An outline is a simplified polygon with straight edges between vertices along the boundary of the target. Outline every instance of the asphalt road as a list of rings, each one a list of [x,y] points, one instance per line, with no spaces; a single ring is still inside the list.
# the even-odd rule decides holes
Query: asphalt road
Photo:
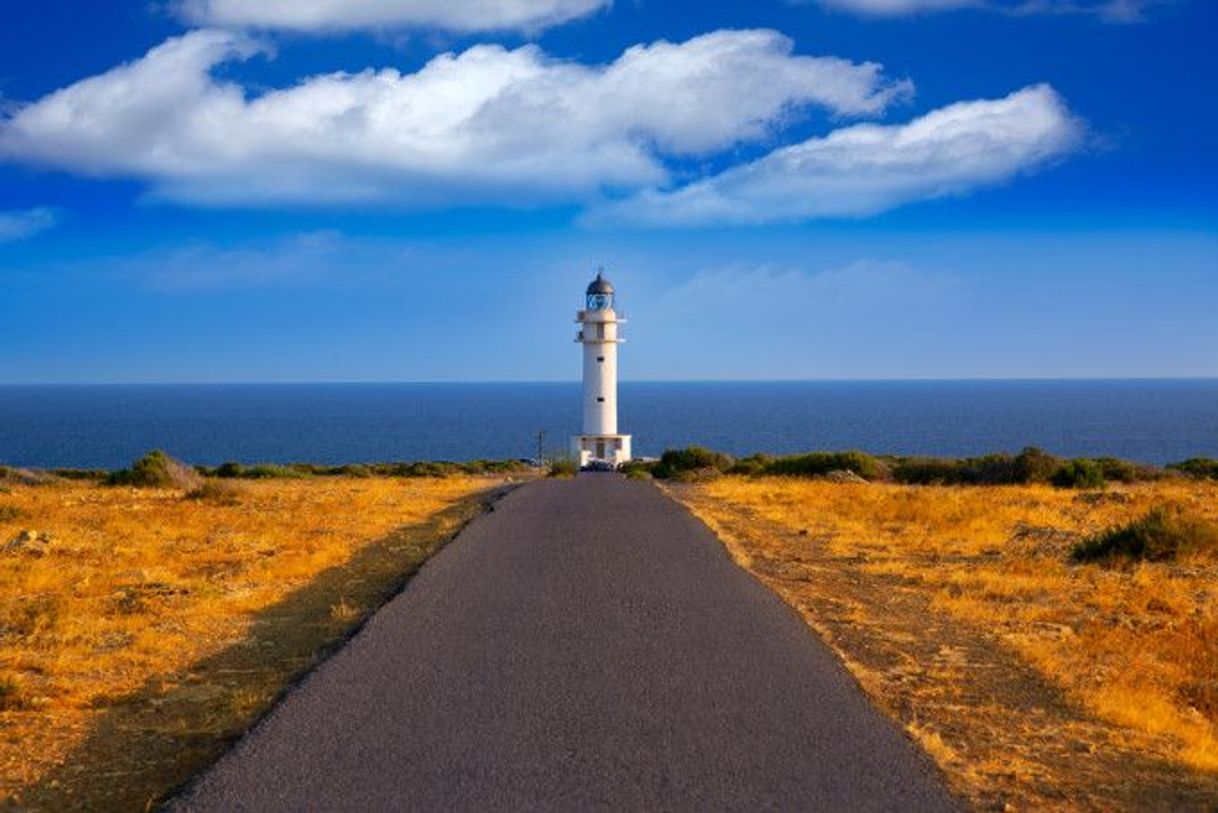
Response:
[[[608,474],[585,474],[572,481],[544,481],[514,491],[427,564],[404,592],[373,617],[361,633],[316,671],[170,808],[175,811],[586,810],[841,810],[934,811],[955,809],[926,758],[869,704],[842,667],[790,609],[731,561],[706,527],[652,486]]]

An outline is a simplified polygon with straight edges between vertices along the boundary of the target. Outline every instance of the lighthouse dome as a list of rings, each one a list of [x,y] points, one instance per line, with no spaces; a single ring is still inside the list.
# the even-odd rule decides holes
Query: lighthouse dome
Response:
[[[589,285],[586,292],[588,296],[599,294],[606,294],[610,295],[614,293],[614,289],[611,283],[603,277],[602,273],[598,272],[597,276]]]

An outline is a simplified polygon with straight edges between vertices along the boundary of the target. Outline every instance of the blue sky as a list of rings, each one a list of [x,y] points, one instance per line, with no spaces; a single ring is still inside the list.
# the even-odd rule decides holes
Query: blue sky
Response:
[[[563,380],[579,375],[571,320],[588,277],[605,265],[631,321],[622,374],[629,379],[1127,377],[1218,376],[1218,294],[1217,7],[1201,0],[850,0],[683,2],[635,0],[489,0],[480,4],[421,0],[195,0],[163,3],[8,0],[0,23],[0,382]]]

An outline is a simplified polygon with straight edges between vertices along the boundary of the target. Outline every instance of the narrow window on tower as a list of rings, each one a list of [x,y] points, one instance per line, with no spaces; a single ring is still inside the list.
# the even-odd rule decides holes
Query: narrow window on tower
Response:
[[[597,401],[600,402],[604,402],[606,398],[602,397],[597,397]]]
[[[605,359],[603,356],[598,356],[597,359],[596,359],[598,363],[603,363]]]
[[[597,338],[602,340],[605,336],[605,325],[602,323],[597,323]]]

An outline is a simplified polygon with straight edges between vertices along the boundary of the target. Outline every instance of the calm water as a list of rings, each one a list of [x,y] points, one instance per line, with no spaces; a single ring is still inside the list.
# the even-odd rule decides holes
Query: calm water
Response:
[[[565,449],[567,436],[579,428],[579,384],[453,384],[0,386],[0,463],[36,467],[120,467],[151,448],[163,448],[192,463],[216,464],[226,460],[333,463],[367,461],[528,457],[535,454],[537,431],[547,430],[546,450]],[[1160,464],[1195,456],[1218,457],[1218,380],[1185,381],[626,383],[620,389],[621,427],[634,434],[636,454],[655,455],[667,447],[697,443],[737,454],[859,448],[879,453],[965,455],[1037,445],[1063,456],[1110,455]]]

